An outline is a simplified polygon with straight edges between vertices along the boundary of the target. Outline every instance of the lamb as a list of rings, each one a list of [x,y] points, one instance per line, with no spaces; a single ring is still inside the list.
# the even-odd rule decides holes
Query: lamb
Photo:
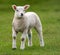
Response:
[[[32,46],[32,30],[30,29],[34,28],[37,32],[39,36],[40,42],[40,46],[44,47],[44,43],[42,30],[42,26],[39,16],[34,12],[24,12],[31,6],[29,5],[20,6],[12,5],[13,10],[15,11],[14,18],[12,24],[12,48],[14,49],[18,48],[16,46],[16,37],[19,31],[20,32],[22,33],[21,40],[21,44],[20,49],[24,49],[25,47],[25,43],[26,37],[28,34],[28,46]]]

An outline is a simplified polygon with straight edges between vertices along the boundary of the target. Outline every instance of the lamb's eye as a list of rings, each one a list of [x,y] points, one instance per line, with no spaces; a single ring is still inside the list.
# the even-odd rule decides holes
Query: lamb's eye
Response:
[[[15,10],[18,11],[20,10]]]

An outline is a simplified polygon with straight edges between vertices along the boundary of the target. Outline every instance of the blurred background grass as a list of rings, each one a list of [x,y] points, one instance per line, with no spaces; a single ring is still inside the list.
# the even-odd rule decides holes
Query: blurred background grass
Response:
[[[60,55],[60,0],[0,0],[0,55]],[[20,32],[17,36],[17,48],[14,52],[14,49],[13,51],[11,47],[12,45],[12,35],[11,37],[12,33],[12,30],[11,32],[12,27],[12,23],[14,12],[11,6],[13,6],[11,5],[15,4],[19,6],[24,6],[22,5],[29,4],[30,5],[30,9],[29,7],[28,11],[33,11],[37,13],[40,17],[42,24],[43,28],[43,32],[45,44],[45,47],[43,48],[42,49],[39,45],[39,40],[37,39],[40,39],[36,36],[38,36],[35,30],[33,28],[33,46],[31,48],[27,46],[27,42],[26,45],[25,51],[24,49],[23,51],[19,49],[20,43],[21,42],[20,39],[21,34]]]
[[[31,8],[29,9],[40,11],[40,10],[43,11],[47,11],[51,10],[58,11],[60,10],[60,0],[0,0],[0,11],[6,11],[11,10],[11,7],[13,4],[20,5],[30,4],[31,6]]]

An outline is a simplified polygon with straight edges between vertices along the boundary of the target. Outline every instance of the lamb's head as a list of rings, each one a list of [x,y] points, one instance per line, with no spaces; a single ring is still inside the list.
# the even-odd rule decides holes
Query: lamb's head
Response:
[[[18,17],[23,17],[25,13],[25,9],[26,10],[31,6],[29,5],[20,6],[12,5],[13,10],[15,11],[15,15]]]

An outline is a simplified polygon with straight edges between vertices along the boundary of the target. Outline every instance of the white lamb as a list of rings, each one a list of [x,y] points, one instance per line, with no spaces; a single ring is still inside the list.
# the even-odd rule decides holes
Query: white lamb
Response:
[[[32,12],[25,12],[30,6],[31,5],[20,6],[12,5],[13,10],[15,11],[14,18],[12,24],[12,42],[13,40],[12,45],[13,50],[14,49],[18,48],[16,46],[16,36],[18,32],[22,32],[21,40],[21,44],[20,49],[24,49],[25,47],[25,42],[27,34],[28,34],[28,46],[32,46],[32,36],[31,29],[34,28],[35,28],[35,29],[38,33],[40,41],[40,46],[44,46],[44,43],[42,31],[42,25],[40,20],[38,19],[40,19],[36,13]]]

